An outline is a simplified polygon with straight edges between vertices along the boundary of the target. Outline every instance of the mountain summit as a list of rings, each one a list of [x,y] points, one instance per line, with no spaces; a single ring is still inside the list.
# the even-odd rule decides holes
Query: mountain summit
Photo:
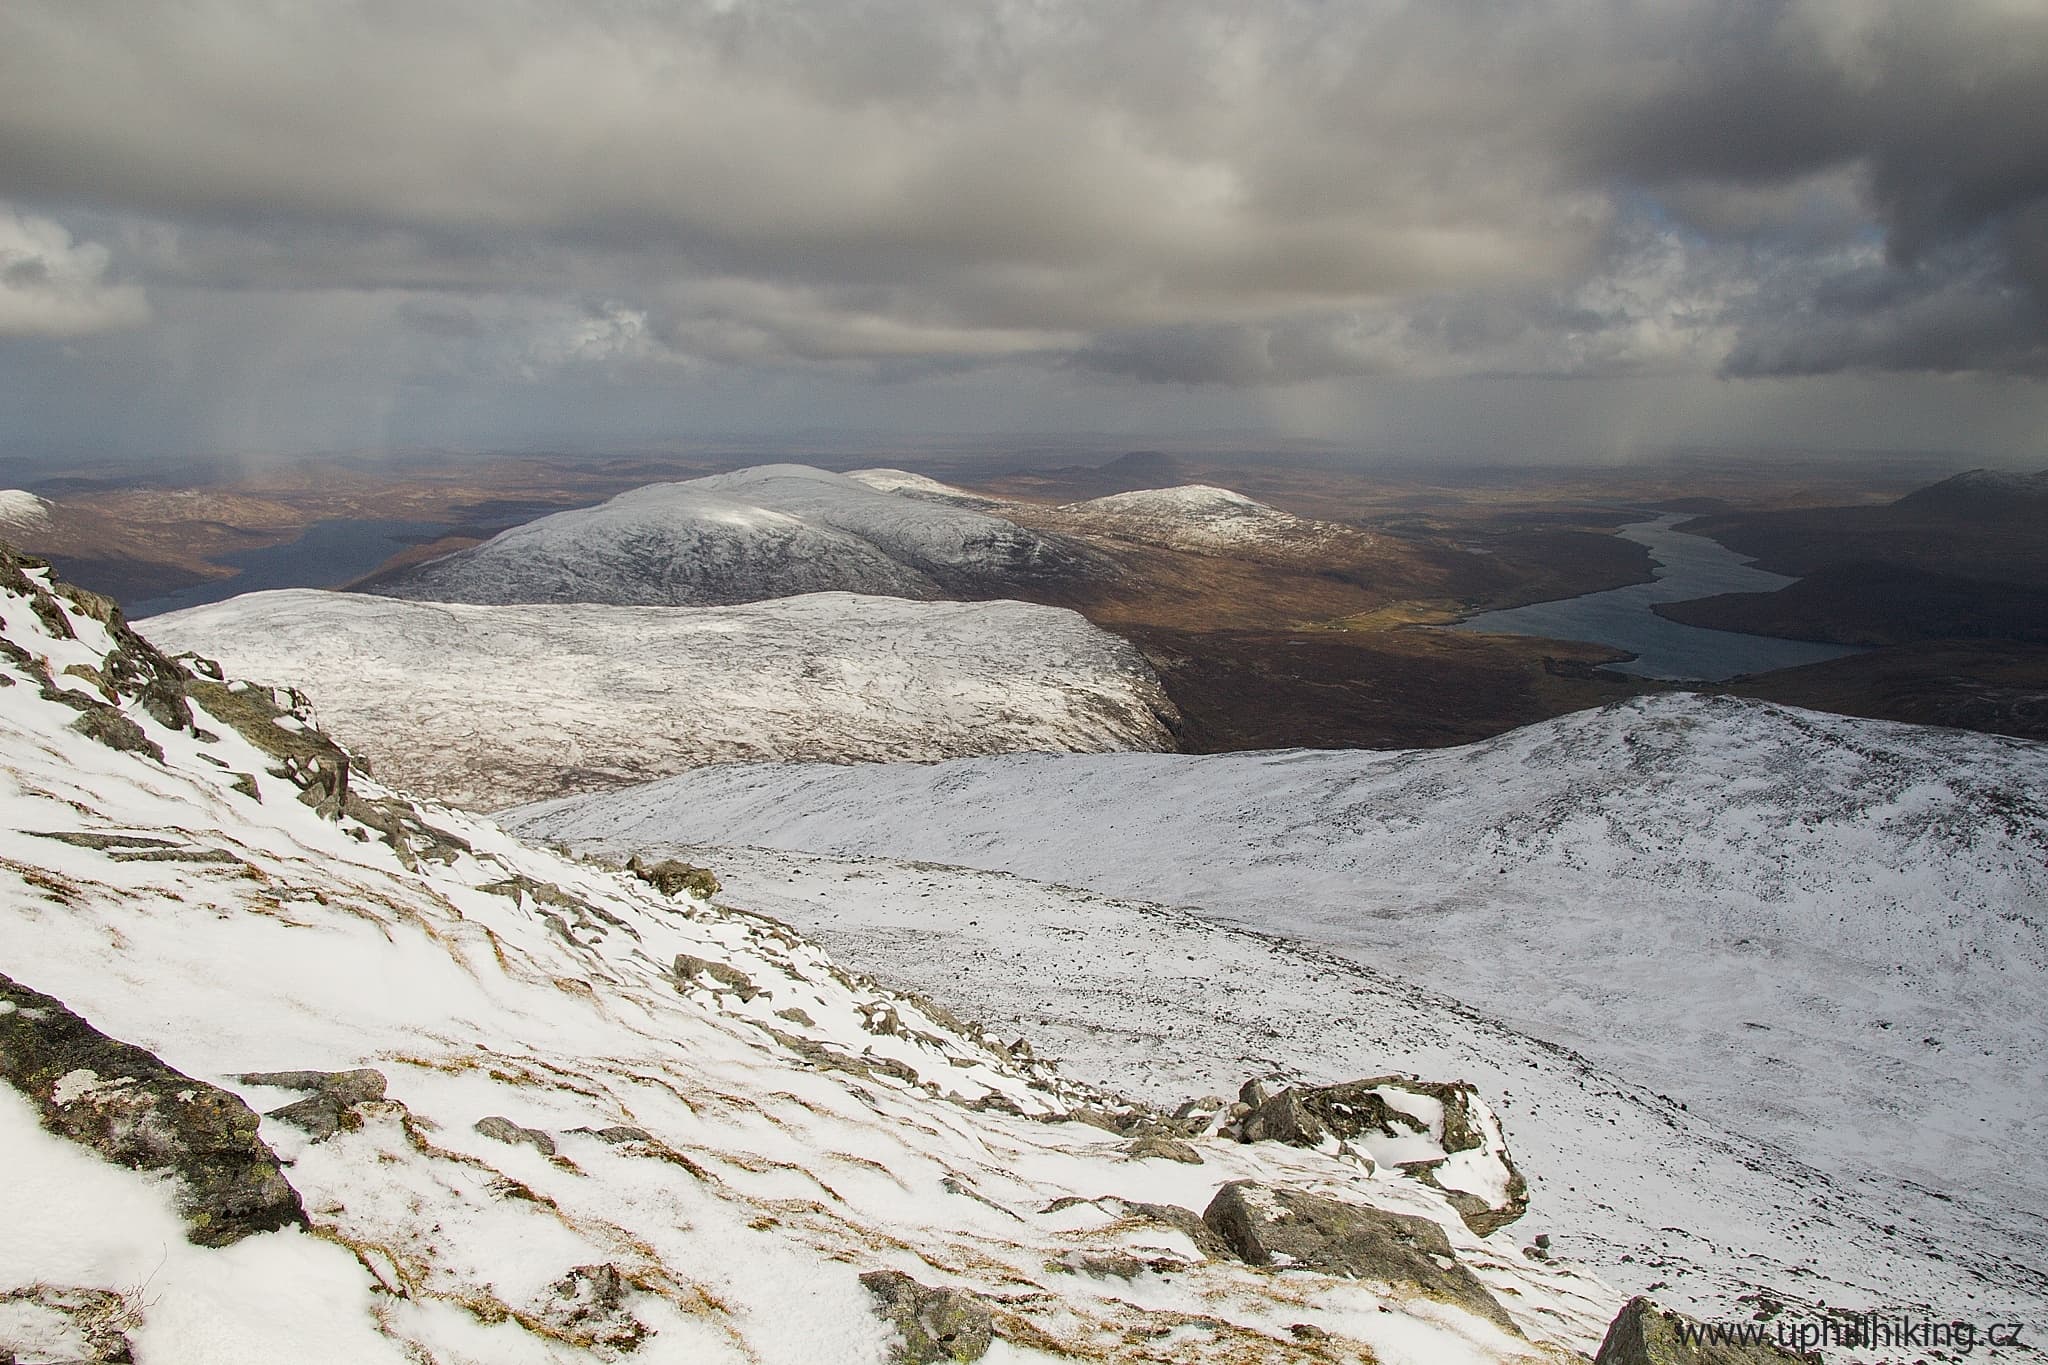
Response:
[[[683,482],[647,485],[595,507],[552,514],[376,584],[375,592],[403,598],[482,604],[594,602],[621,605],[722,605],[827,590],[917,599],[1001,597],[1020,584],[1044,584],[1086,578],[1108,568],[1085,547],[961,505],[876,488],[858,479],[800,465],[768,465]]]

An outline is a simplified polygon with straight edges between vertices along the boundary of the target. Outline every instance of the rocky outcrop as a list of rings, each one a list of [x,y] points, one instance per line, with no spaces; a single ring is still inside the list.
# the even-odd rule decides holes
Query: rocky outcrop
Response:
[[[552,1137],[542,1130],[525,1128],[502,1116],[493,1115],[479,1120],[472,1127],[480,1135],[511,1145],[529,1145],[548,1157],[556,1154],[556,1145]]]
[[[627,871],[669,896],[687,895],[707,899],[719,893],[720,884],[710,869],[673,859],[664,859],[649,865],[636,856],[628,860]]]
[[[339,1072],[303,1071],[248,1073],[237,1078],[247,1084],[315,1092],[307,1098],[268,1112],[266,1117],[289,1123],[311,1134],[317,1143],[340,1131],[359,1129],[362,1121],[355,1107],[385,1099],[386,1077],[376,1069],[362,1068]]]
[[[1252,1265],[1306,1269],[1404,1287],[1465,1310],[1511,1333],[1517,1330],[1503,1308],[1467,1268],[1458,1262],[1444,1230],[1431,1220],[1336,1200],[1292,1188],[1235,1180],[1222,1187],[1203,1214],[1203,1221],[1241,1258]]]
[[[276,1156],[258,1135],[259,1117],[235,1095],[175,1070],[145,1050],[106,1036],[54,999],[0,976],[0,1076],[30,1099],[48,1131],[89,1147],[116,1164],[138,1170],[171,1172],[178,1180],[178,1205],[193,1243],[224,1247],[252,1234],[307,1222],[299,1197],[282,1174]]]
[[[883,1318],[895,1328],[900,1339],[887,1359],[890,1365],[934,1365],[938,1362],[963,1362],[981,1359],[993,1341],[993,1329],[989,1305],[977,1295],[963,1290],[930,1288],[899,1271],[882,1270],[862,1274],[861,1283],[875,1298]]]
[[[1248,1080],[1241,1093],[1238,1117],[1225,1130],[1245,1142],[1269,1141],[1367,1156],[1379,1165],[1394,1167],[1442,1191],[1474,1233],[1484,1236],[1520,1217],[1529,1205],[1526,1183],[1510,1156],[1498,1122],[1470,1084],[1426,1082],[1399,1076],[1382,1076],[1328,1086],[1284,1086],[1268,1079]]]
[[[1816,1365],[1822,1359],[1817,1353],[1794,1353],[1768,1343],[1712,1343],[1687,1340],[1680,1327],[1698,1328],[1696,1321],[1659,1306],[1640,1295],[1630,1300],[1608,1329],[1595,1358],[1596,1365]]]

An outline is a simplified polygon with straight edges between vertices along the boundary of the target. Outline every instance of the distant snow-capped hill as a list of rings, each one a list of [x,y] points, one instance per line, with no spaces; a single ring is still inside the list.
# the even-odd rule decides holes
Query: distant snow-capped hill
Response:
[[[1966,471],[1907,494],[1891,505],[1895,512],[1990,521],[2039,518],[2048,504],[2048,471],[2021,473],[1980,469]]]
[[[1004,505],[1004,500],[976,493],[912,472],[890,468],[871,468],[849,471],[846,477],[879,491],[951,505],[975,508],[996,508]]]
[[[159,646],[218,659],[237,675],[275,683],[307,678],[323,723],[406,788],[478,808],[647,780],[701,764],[769,760],[927,760],[1002,752],[1170,749],[1174,708],[1136,649],[1070,611],[1015,602],[924,602],[829,593],[718,608],[438,604],[304,589],[252,594],[147,620],[143,628]]]
[[[1370,544],[1370,536],[1354,528],[1297,517],[1224,487],[1196,484],[1119,493],[1059,507],[1039,515],[1043,523],[1079,534],[1137,541],[1200,553],[1280,553],[1341,551],[1349,541],[1359,550]]]
[[[2048,1122],[2039,1038],[2048,1030],[2048,746],[1716,698],[1667,695],[1566,717],[1452,750],[992,759],[933,766],[708,769],[646,788],[515,812],[517,827],[548,837],[630,847],[725,842],[958,864],[1190,908],[1219,921],[1336,949],[1584,1054],[1616,1077],[1675,1099],[1804,1163],[1916,1207],[1930,1189],[1953,1204],[1958,1239],[1994,1238],[2022,1261],[2048,1264],[2048,1148],[2016,1149],[2008,1136]],[[2048,1303],[2048,1282],[2026,1291]]]
[[[787,926],[722,902],[700,868],[608,869],[521,844],[482,819],[415,801],[367,777],[294,695],[179,666],[128,630],[107,602],[53,585],[44,567],[0,555],[0,1192],[0,1356],[50,1360],[376,1365],[462,1360],[669,1365],[890,1365],[941,1360],[1416,1360],[1471,1365],[1582,1358],[1621,1299],[1583,1271],[1522,1256],[1512,1232],[1474,1233],[1444,1187],[1357,1151],[1220,1137],[1215,1104],[1174,1115],[1066,1081],[1030,1049],[844,969]],[[1322,1251],[1284,1216],[1298,1206],[1336,1218]],[[1379,1091],[1414,1110],[1427,1094],[1393,1085]],[[1497,1138],[1484,1104],[1460,1110]]]
[[[1106,564],[1083,547],[965,507],[880,490],[853,478],[799,465],[770,465],[678,483],[654,484],[622,494],[599,506],[550,515],[377,584],[376,592],[404,598],[486,604],[588,602],[628,605],[719,605],[828,590],[922,599],[1000,597],[1020,585],[1054,583],[1106,572]]]

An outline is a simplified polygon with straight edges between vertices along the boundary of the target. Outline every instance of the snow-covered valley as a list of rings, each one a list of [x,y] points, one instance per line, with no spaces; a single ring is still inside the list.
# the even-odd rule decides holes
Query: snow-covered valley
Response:
[[[307,688],[322,724],[407,790],[487,810],[534,797],[644,781],[700,764],[752,760],[932,759],[999,752],[1170,749],[1172,706],[1139,652],[1073,612],[1011,601],[952,603],[828,593],[716,608],[660,608],[593,605],[474,606],[297,590],[253,594],[148,620],[148,636],[165,647],[218,659],[239,677]]]
[[[723,768],[624,793],[514,812],[515,828],[597,849],[743,843],[838,857],[912,858],[1183,907],[1210,921],[1320,947],[1576,1052],[1624,1093],[1668,1096],[1695,1120],[1731,1136],[1730,1150],[1823,1202],[1839,1229],[1834,1257],[1784,1258],[1737,1239],[1701,1261],[1789,1289],[1788,1266],[1871,1288],[1951,1297],[1966,1258],[1973,1292],[2044,1308],[2048,1161],[2018,1137],[2048,1122],[2048,1076],[2037,1044],[2048,1015],[2048,760],[2042,746],[1711,698],[1637,700],[1450,751],[987,759],[929,766]],[[950,935],[1028,948],[1006,971],[1020,983],[1062,979],[1046,956],[1060,937],[1012,933],[995,915],[960,914]],[[1302,983],[1255,972],[1230,993],[1236,1018],[1300,1018]],[[1725,1181],[1669,1187],[1677,1209],[1712,1207]],[[1020,1008],[996,983],[962,984],[974,1007]],[[1866,1275],[1874,1246],[1915,1265]],[[909,952],[895,951],[888,969],[918,980]],[[838,933],[868,934],[834,907]],[[820,910],[798,920],[834,933]],[[1115,989],[1088,997],[1105,1014]]]

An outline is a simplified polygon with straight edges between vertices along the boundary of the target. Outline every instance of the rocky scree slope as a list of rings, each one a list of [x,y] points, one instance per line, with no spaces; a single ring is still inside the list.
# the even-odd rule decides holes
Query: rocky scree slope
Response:
[[[145,628],[164,646],[218,659],[237,676],[278,683],[307,678],[321,723],[399,787],[478,809],[644,781],[702,764],[776,759],[925,761],[994,752],[1172,749],[1176,711],[1139,651],[1070,611],[1010,601],[953,604],[823,593],[731,607],[690,609],[580,605],[486,606],[407,602],[365,595],[296,590],[258,593],[151,619]]]
[[[1476,1096],[1379,1077],[1368,1088],[1414,1124],[1372,1114],[1283,1142],[1242,1130],[1281,1095],[1160,1112],[1066,1082],[1029,1050],[841,969],[784,925],[704,898],[704,873],[670,864],[610,870],[520,844],[489,824],[384,788],[316,727],[297,693],[227,680],[205,661],[173,662],[133,634],[106,600],[56,587],[37,563],[0,552],[0,1046],[0,1226],[0,1350],[28,1361],[847,1361],[1562,1361],[1594,1347],[1620,1302],[1593,1278],[1527,1256],[1446,1191],[1510,1177],[1497,1129]],[[1402,1135],[1435,1144],[1434,1183],[1373,1158],[1372,1144]]]
[[[488,604],[592,602],[625,605],[719,605],[824,591],[840,591],[918,599],[1001,597],[1023,587],[1079,581],[1114,572],[1113,566],[1078,542],[1029,530],[973,508],[878,489],[860,480],[801,465],[768,465],[682,482],[650,485],[622,494],[599,506],[549,515],[375,585],[378,593],[411,599]]]
[[[958,865],[1186,909],[1192,915],[1343,957],[1577,1054],[1617,1086],[1699,1115],[1743,1161],[1780,1173],[1819,1240],[1796,1278],[1831,1275],[1868,1303],[1914,1295],[1931,1305],[2048,1305],[2048,1158],[2009,1139],[2048,1120],[2038,1038],[2048,1023],[2048,749],[2026,742],[1864,721],[1716,698],[1666,696],[1567,717],[1458,750],[992,759],[937,765],[712,769],[613,797],[542,805],[507,817],[529,834],[622,851],[679,845],[755,844],[819,855]],[[1028,945],[988,917],[968,915],[1022,981],[1051,981],[1058,940]],[[1296,1017],[1289,978],[1233,981],[1232,1018]],[[1688,1253],[1741,1280],[1742,1243]],[[1751,1276],[1793,1293],[1792,1256]],[[1712,1198],[1685,1170],[1701,1153],[1682,1150],[1675,1188]]]

